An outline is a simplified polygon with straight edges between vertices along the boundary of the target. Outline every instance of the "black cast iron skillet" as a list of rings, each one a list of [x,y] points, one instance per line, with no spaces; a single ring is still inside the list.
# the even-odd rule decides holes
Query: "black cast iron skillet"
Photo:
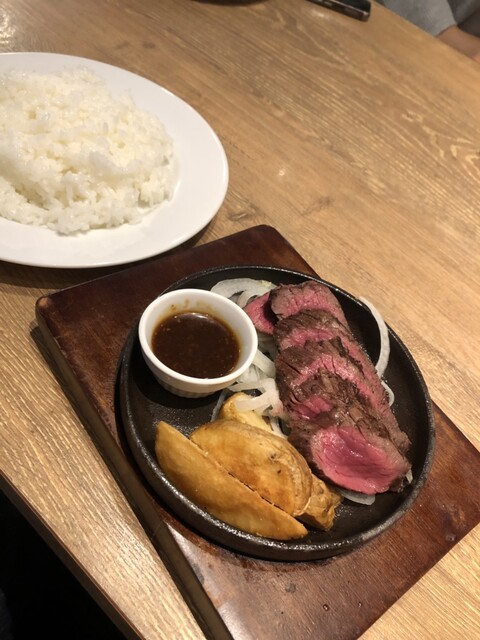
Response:
[[[243,532],[216,519],[190,501],[170,483],[157,464],[154,449],[155,426],[161,419],[175,426],[187,437],[195,427],[210,420],[219,394],[199,399],[184,399],[167,392],[156,381],[143,360],[135,326],[128,337],[122,355],[119,369],[118,390],[121,421],[132,453],[141,471],[158,496],[180,519],[212,541],[238,552],[265,559],[288,561],[300,561],[324,558],[349,551],[365,543],[386,530],[403,516],[419,494],[432,464],[435,436],[433,413],[427,387],[415,362],[405,346],[396,334],[389,328],[391,353],[385,379],[396,395],[393,410],[401,427],[408,435],[412,444],[409,457],[412,464],[413,480],[401,493],[388,492],[377,496],[373,505],[367,506],[344,501],[337,510],[334,526],[329,532],[311,529],[306,537],[296,541],[283,542],[264,538]],[[329,286],[340,302],[354,335],[363,344],[374,363],[379,353],[379,338],[377,325],[368,309],[350,294],[318,278],[294,271],[262,266],[239,266],[202,271],[173,284],[168,290],[191,287],[209,289],[220,280],[245,277],[272,281],[276,284],[294,284],[313,279]]]

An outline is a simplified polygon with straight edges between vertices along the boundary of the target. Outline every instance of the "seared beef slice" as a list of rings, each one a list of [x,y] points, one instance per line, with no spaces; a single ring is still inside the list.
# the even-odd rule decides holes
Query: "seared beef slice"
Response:
[[[335,318],[331,313],[318,309],[312,309],[310,310],[304,310],[279,320],[275,326],[274,336],[277,346],[280,351],[292,346],[302,347],[306,342],[317,342],[331,339],[340,336],[345,336],[348,340],[353,342],[353,337],[349,329]],[[359,346],[357,342],[357,349]]]
[[[277,287],[270,292],[270,306],[273,312],[279,319],[294,315],[305,309],[326,311],[340,322],[343,326],[348,326],[344,313],[337,299],[328,287],[314,281],[309,280],[299,285],[285,285]]]
[[[313,421],[297,421],[290,437],[292,443],[321,474],[333,482],[345,488],[369,494],[401,489],[404,477],[410,468],[409,462],[397,449],[380,423],[365,412],[363,407],[353,404],[348,411],[341,409],[319,416]]]

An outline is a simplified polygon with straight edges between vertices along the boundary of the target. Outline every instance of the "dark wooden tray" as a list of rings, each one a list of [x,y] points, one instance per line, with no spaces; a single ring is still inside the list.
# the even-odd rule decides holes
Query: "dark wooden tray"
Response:
[[[436,456],[427,483],[410,511],[391,528],[359,549],[327,560],[289,563],[260,560],[232,552],[204,539],[177,520],[151,491],[136,467],[124,439],[116,405],[115,393],[118,361],[128,333],[149,301],[176,280],[206,268],[237,264],[272,265],[312,273],[312,269],[282,236],[271,227],[259,226],[209,244],[164,256],[105,277],[40,298],[36,308],[38,323],[63,376],[67,393],[72,394],[77,410],[197,618],[207,637],[263,640],[285,638],[353,640],[363,632],[468,532],[480,521],[480,508],[477,498],[480,488],[480,454],[438,408],[434,406],[437,434]]]

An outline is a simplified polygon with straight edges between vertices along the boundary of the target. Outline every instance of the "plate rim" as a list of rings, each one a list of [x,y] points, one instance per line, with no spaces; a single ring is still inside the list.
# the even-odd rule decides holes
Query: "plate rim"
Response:
[[[325,559],[354,550],[381,534],[402,518],[411,508],[421,492],[431,469],[435,451],[436,433],[432,402],[425,380],[415,360],[406,346],[393,329],[387,323],[388,331],[412,368],[424,399],[428,426],[428,443],[421,470],[413,486],[405,487],[405,499],[395,508],[393,512],[367,531],[361,531],[337,540],[331,540],[320,543],[303,543],[299,541],[280,541],[262,537],[242,531],[214,517],[190,500],[175,487],[163,473],[152,456],[148,456],[147,462],[154,474],[160,472],[161,480],[168,488],[169,492],[184,504],[194,516],[191,520],[178,513],[173,504],[157,491],[148,478],[146,479],[163,506],[167,506],[178,519],[212,542],[233,551],[261,559],[291,562]],[[360,300],[347,291],[313,273],[307,273],[297,270],[269,265],[232,265],[204,269],[181,278],[162,290],[159,294],[178,288],[195,278],[205,277],[226,271],[252,269],[271,270],[278,274],[283,273],[306,279],[313,279],[326,285],[335,293],[339,293],[368,312],[368,307]],[[119,360],[116,393],[120,397],[122,386],[127,382],[129,363],[125,368],[124,359],[130,348],[131,353],[138,341],[137,328],[139,323],[135,323],[125,341]],[[123,430],[131,452],[139,468],[141,475],[146,477],[137,458],[139,454],[132,435],[125,425],[127,418],[123,404],[119,402],[119,411]],[[209,528],[207,533],[195,524],[197,518],[215,526],[213,536]],[[222,540],[226,533],[228,541]]]
[[[9,242],[0,239],[0,260],[25,266],[72,269],[106,267],[132,263],[159,255],[180,245],[199,233],[217,214],[225,199],[229,184],[229,168],[227,155],[218,135],[203,115],[187,102],[165,87],[130,70],[91,58],[59,53],[26,51],[0,53],[0,73],[37,67],[40,73],[52,64],[55,69],[85,67],[97,72],[106,82],[112,92],[127,91],[137,103],[140,93],[131,86],[140,84],[144,93],[155,92],[163,102],[164,114],[166,105],[194,125],[207,143],[215,169],[210,178],[209,201],[205,205],[205,197],[198,197],[193,205],[194,198],[185,194],[192,186],[182,183],[192,177],[182,173],[181,165],[173,198],[155,207],[137,224],[126,224],[110,229],[94,229],[76,236],[63,236],[45,227],[36,227],[0,218],[0,238],[10,238]],[[125,87],[113,90],[111,75],[115,77],[114,83],[125,83]],[[204,147],[202,147],[202,163],[197,152],[197,166],[204,165]],[[56,258],[54,252],[60,247],[64,247],[62,256]],[[178,226],[178,210],[181,206],[182,225]],[[162,223],[163,214],[168,215],[170,225]],[[185,199],[190,200],[189,211],[185,212]],[[188,147],[187,135],[180,145]],[[182,148],[183,157],[186,158],[186,150]],[[157,117],[162,121],[162,115],[156,112]],[[166,241],[164,234],[166,228],[168,232]],[[154,112],[143,106],[142,110]],[[11,242],[13,235],[15,242],[13,247]]]

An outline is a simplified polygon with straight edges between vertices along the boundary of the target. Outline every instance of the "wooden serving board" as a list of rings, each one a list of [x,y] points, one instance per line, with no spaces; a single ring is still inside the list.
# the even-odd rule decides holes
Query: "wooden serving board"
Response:
[[[363,632],[466,534],[479,522],[480,454],[438,408],[434,407],[437,432],[436,454],[429,478],[411,510],[387,531],[357,550],[328,560],[290,563],[260,560],[238,554],[209,542],[176,519],[151,491],[138,471],[126,445],[117,416],[115,394],[117,366],[127,335],[147,304],[171,283],[202,269],[230,265],[271,265],[312,273],[312,269],[282,236],[271,227],[259,226],[209,244],[170,254],[99,279],[40,298],[37,303],[37,320],[64,378],[67,392],[72,393],[84,422],[173,576],[206,635],[212,638],[256,639],[301,638],[305,640],[353,640]]]

